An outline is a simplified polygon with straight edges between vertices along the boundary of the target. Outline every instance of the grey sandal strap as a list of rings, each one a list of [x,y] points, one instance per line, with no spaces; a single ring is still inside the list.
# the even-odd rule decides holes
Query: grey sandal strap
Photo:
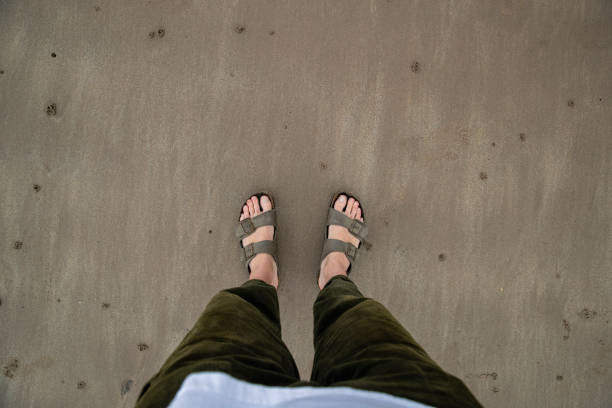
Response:
[[[252,243],[242,248],[243,249],[241,257],[241,261],[245,262],[245,266],[248,272],[250,272],[249,265],[250,261],[259,253],[267,253],[271,255],[274,259],[278,267],[278,262],[276,253],[277,249],[276,241],[266,240]]]
[[[324,242],[321,259],[321,263],[329,253],[334,252],[340,252],[344,253],[347,257],[349,261],[351,266],[357,262],[358,248],[351,244],[351,243],[335,239],[326,239]]]
[[[251,234],[259,227],[262,226],[271,225],[276,227],[276,213],[275,209],[271,209],[251,218],[246,218],[239,222],[239,223],[236,227],[235,233],[238,238],[242,239]]]
[[[335,209],[330,207],[328,214],[327,226],[332,225],[337,225],[342,226],[347,228],[350,233],[361,241],[364,241],[367,236],[368,232],[368,228],[366,224],[356,219],[352,219],[345,214]]]

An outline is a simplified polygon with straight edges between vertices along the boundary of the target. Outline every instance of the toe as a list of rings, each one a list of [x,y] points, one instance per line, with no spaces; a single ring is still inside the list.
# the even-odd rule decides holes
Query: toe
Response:
[[[346,204],[346,199],[348,198],[344,195],[340,195],[336,200],[334,204],[334,209],[336,209],[338,211],[343,211],[344,208]]]
[[[350,214],[353,208],[353,205],[354,201],[355,201],[353,197],[352,197],[348,199],[346,210],[344,211],[346,215],[350,216]]]
[[[260,200],[263,211],[268,211],[272,209],[272,204],[270,198],[266,195],[262,195]]]
[[[245,204],[243,207],[243,212],[244,218],[247,218],[249,215],[249,209],[247,205]]]
[[[239,221],[240,220],[241,221],[245,218],[245,214],[243,213],[241,213]]]
[[[249,211],[249,216],[252,217],[255,215],[255,211],[253,203],[251,199],[249,199],[247,200],[247,204]]]
[[[362,216],[361,218],[362,213],[361,212],[361,208],[357,208],[357,210],[355,218],[361,221],[362,221]]]
[[[359,209],[359,204],[356,200],[353,204],[350,216],[352,218],[356,218],[357,214],[357,210]]]
[[[259,200],[257,196],[250,197],[253,204],[255,212],[255,215],[257,215],[261,212],[259,202]]]

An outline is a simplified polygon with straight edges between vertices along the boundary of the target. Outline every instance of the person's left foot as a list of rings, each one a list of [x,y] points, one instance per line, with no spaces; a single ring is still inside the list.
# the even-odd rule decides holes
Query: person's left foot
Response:
[[[259,279],[277,288],[279,284],[276,263],[271,255],[266,253],[259,253],[250,261],[249,266],[251,271],[249,279]],[[260,200],[255,196],[250,197],[244,206],[240,217],[240,221],[247,218],[251,218],[272,209],[272,204],[268,196],[262,195]],[[273,240],[274,236],[274,226],[260,226],[250,235],[242,240],[242,245],[246,246],[252,243],[267,240]]]
[[[320,270],[318,282],[320,289],[323,289],[329,280],[336,275],[342,275],[347,276],[347,271],[350,265],[349,260],[343,252],[331,252],[325,257],[320,266]],[[343,194],[336,199],[333,205],[334,209],[343,213],[351,219],[356,219],[363,222],[362,211],[358,201],[352,197],[349,198],[347,203],[347,196]],[[350,243],[357,248],[361,241],[351,234],[346,227],[331,224],[328,228],[328,238],[335,239]]]

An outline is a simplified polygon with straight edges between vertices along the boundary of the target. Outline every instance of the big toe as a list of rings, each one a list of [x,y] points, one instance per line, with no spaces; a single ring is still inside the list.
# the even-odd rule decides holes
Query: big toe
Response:
[[[336,200],[334,204],[334,209],[336,209],[338,211],[343,211],[344,207],[346,206],[346,202],[347,198],[345,195],[340,195]]]
[[[262,195],[260,199],[260,202],[263,209],[263,211],[268,211],[272,209],[272,204],[270,198],[266,195]]]

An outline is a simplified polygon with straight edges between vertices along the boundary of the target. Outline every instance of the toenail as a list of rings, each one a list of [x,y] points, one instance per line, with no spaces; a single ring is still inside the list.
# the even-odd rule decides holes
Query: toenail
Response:
[[[339,201],[345,201],[346,199],[346,197],[344,196],[340,196],[339,199]]]

